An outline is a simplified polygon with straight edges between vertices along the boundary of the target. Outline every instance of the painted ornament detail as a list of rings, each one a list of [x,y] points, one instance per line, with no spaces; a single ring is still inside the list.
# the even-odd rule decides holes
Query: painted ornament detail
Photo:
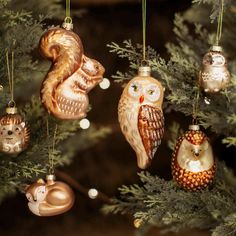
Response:
[[[230,74],[227,67],[227,62],[225,57],[222,52],[222,48],[218,46],[213,46],[211,50],[207,53],[204,55],[202,63],[202,68],[199,74],[199,81],[200,85],[204,90],[206,92],[218,92],[226,87],[229,83],[231,78],[230,79]]]
[[[161,142],[164,134],[164,119],[162,109],[163,98],[164,90],[160,82],[150,76],[151,71],[149,67],[140,67],[138,76],[134,77],[126,86],[121,96],[118,107],[118,117],[121,129],[125,137],[136,153],[139,168],[144,169],[150,165],[156,151]]]
[[[14,113],[8,113],[1,117],[0,120],[0,151],[7,154],[18,154],[26,149],[29,143],[30,139],[30,134],[29,127],[24,120],[21,115],[18,114],[13,112]]]
[[[177,182],[179,186],[187,190],[194,191],[200,190],[206,188],[214,179],[216,170],[216,166],[211,145],[210,144],[207,137],[200,129],[198,125],[192,125],[187,132],[184,133],[178,140],[174,151],[172,157],[172,173],[173,179]]]
[[[35,183],[26,188],[26,196],[29,202],[28,203],[29,210],[34,214],[38,216],[54,216],[65,212],[71,209],[74,203],[74,194],[71,188],[66,184],[62,182],[54,181],[54,176],[50,174],[47,178],[47,182],[45,184],[44,180],[40,179]]]
[[[100,82],[101,82],[105,71],[102,65],[98,61],[89,58],[84,55],[82,43],[78,35],[72,31],[61,28],[51,28],[41,37],[40,44],[40,53],[46,58],[52,61],[52,64],[43,82],[41,90],[41,99],[43,104],[49,113],[60,119],[80,119],[86,116],[89,105],[89,101],[87,93]]]

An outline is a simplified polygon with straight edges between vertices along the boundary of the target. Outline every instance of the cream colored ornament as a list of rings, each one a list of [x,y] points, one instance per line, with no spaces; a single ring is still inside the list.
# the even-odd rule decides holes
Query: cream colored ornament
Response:
[[[26,123],[22,117],[22,116],[17,113],[17,108],[15,107],[7,107],[6,112],[7,114],[3,115],[0,119],[0,151],[7,154],[18,154],[27,148],[30,138],[30,134],[29,127]]]
[[[121,129],[125,137],[136,153],[139,168],[144,169],[150,165],[156,151],[161,142],[164,134],[164,119],[162,109],[164,90],[160,82],[150,76],[151,72],[151,68],[146,66],[139,68],[138,76],[134,77],[126,86],[121,96],[118,107],[118,117]]]
[[[178,140],[176,145],[175,150],[172,156],[172,175],[174,180],[183,188],[187,190],[194,191],[200,190],[207,187],[213,180],[215,175],[216,167],[212,149],[207,137],[200,129],[199,125],[190,125],[189,130],[182,135]]]
[[[41,99],[43,104],[49,113],[60,119],[65,119],[69,120],[76,119],[81,119],[86,116],[89,106],[88,92],[101,82],[105,71],[102,65],[98,61],[85,57],[82,43],[78,35],[71,31],[73,24],[64,22],[63,27],[65,28],[54,28],[50,29],[41,37],[40,44],[40,53],[46,58],[52,61],[52,65],[43,82],[41,90]]]
[[[28,200],[28,206],[31,212],[36,215],[41,216],[54,216],[65,212],[71,209],[74,203],[74,194],[71,188],[66,184],[62,182],[55,181],[55,175],[48,175],[46,184],[44,180],[40,179],[35,183],[26,188],[26,196]]]
[[[227,62],[225,57],[222,52],[222,48],[219,46],[213,46],[211,50],[203,56],[202,66],[201,70],[199,74],[199,81],[200,85],[204,90],[206,92],[210,92],[214,93],[226,88],[230,81],[230,74],[227,67]]]

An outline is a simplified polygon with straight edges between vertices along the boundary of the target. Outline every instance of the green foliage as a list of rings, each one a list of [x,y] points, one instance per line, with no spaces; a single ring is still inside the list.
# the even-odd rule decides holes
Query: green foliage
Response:
[[[207,4],[212,6],[212,11],[210,15],[211,22],[214,22],[218,17],[221,10],[221,6],[222,0],[192,0],[192,3],[203,4]],[[224,8],[228,9],[227,8],[231,5],[232,0],[224,0]]]
[[[84,131],[80,130],[79,121],[67,121],[63,122],[50,117],[43,108],[39,96],[33,94],[39,91],[39,86],[47,71],[49,63],[45,63],[39,62],[35,59],[38,55],[37,50],[39,39],[44,32],[46,16],[36,14],[41,11],[48,16],[52,13],[56,13],[56,9],[60,10],[62,8],[57,4],[59,0],[49,1],[30,1],[0,0],[0,9],[1,13],[0,20],[1,27],[0,32],[0,83],[5,88],[0,94],[1,101],[0,106],[1,113],[5,114],[5,107],[10,98],[7,74],[5,51],[14,52],[15,56],[15,99],[21,115],[26,119],[30,126],[31,132],[31,139],[29,147],[23,152],[16,156],[11,156],[0,153],[0,202],[7,196],[15,193],[18,189],[22,191],[27,183],[31,183],[37,178],[42,177],[44,178],[49,168],[48,153],[48,147],[52,145],[53,135],[56,123],[58,126],[58,130],[53,154],[55,167],[69,164],[76,152],[89,148],[94,145],[110,133],[110,129],[93,125],[88,131]],[[50,137],[46,136],[46,120],[49,119],[49,129]],[[37,12],[31,10],[37,9]]]
[[[183,134],[183,130],[180,128],[180,124],[176,122],[173,122],[170,126],[168,130],[169,130],[171,137],[168,139],[167,144],[169,148],[173,151],[175,147],[176,143],[177,140],[179,136]]]
[[[140,219],[143,225],[148,224],[158,226],[164,231],[171,231],[176,232],[190,228],[211,229],[214,236],[235,235],[235,228],[236,196],[235,183],[231,185],[230,180],[236,181],[236,179],[223,163],[219,163],[219,166],[216,180],[213,186],[206,190],[194,193],[185,191],[181,189],[172,181],[166,181],[156,176],[152,176],[147,172],[142,172],[138,174],[143,185],[122,186],[119,190],[121,194],[121,199],[114,199],[112,205],[104,206],[103,211],[106,213],[113,213],[132,214],[135,219]]]

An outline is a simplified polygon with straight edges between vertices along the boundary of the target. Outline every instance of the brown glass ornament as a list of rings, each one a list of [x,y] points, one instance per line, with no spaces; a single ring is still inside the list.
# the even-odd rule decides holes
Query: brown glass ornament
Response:
[[[164,134],[164,118],[162,110],[162,106],[164,93],[164,89],[159,81],[152,77],[151,76],[151,71],[150,67],[145,66],[139,68],[139,72],[137,76],[132,79],[125,87],[120,99],[118,109],[118,117],[121,129],[125,137],[136,153],[139,168],[144,169],[150,165],[156,151],[161,142]]]
[[[29,210],[34,214],[40,216],[53,216],[64,213],[71,209],[74,203],[74,194],[71,188],[66,184],[62,182],[55,181],[55,175],[48,175],[46,179],[47,180],[46,184],[43,179],[39,179],[36,183],[34,183],[26,188],[26,196],[29,202],[28,203]]]
[[[41,89],[41,101],[49,113],[60,119],[66,119],[70,120],[75,119],[81,119],[86,116],[89,106],[88,92],[100,82],[101,82],[105,71],[104,67],[97,61],[89,58],[84,55],[83,47],[79,36],[72,31],[72,24],[64,22],[63,26],[65,28],[53,28],[48,30],[41,38],[39,47],[42,55],[53,62],[43,82]]]
[[[211,50],[204,55],[202,62],[202,66],[201,70],[199,74],[199,82],[200,86],[204,89],[205,92],[212,92],[210,93],[218,92],[221,90],[226,88],[230,81],[230,74],[227,67],[227,61],[224,55],[220,46],[213,46]]]
[[[17,113],[17,108],[15,107],[8,107],[6,110],[6,114],[1,117],[0,120],[0,151],[7,154],[18,154],[27,148],[28,145],[30,140],[30,132],[29,127],[22,117],[22,116]]]
[[[190,125],[189,130],[182,135],[178,140],[174,151],[172,155],[172,173],[173,179],[177,182],[179,186],[187,190],[191,191],[195,191],[200,190],[205,188],[211,184],[214,179],[216,170],[216,165],[211,146],[206,135],[201,131],[199,125]]]

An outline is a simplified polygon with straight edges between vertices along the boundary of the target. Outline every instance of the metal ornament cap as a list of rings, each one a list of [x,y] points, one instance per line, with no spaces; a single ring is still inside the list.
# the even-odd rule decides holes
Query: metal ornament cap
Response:
[[[46,176],[47,184],[50,185],[54,184],[55,183],[55,179],[56,179],[55,175],[51,174]]]
[[[67,30],[73,30],[73,24],[72,23],[66,22],[64,21],[62,24],[62,28],[66,29]]]
[[[210,49],[212,51],[218,52],[222,52],[223,51],[222,47],[217,45],[213,45]]]
[[[17,107],[7,107],[6,109],[6,113],[9,114],[17,114],[18,112]]]
[[[189,130],[191,130],[195,131],[200,130],[200,126],[198,125],[189,125]]]
[[[139,66],[138,72],[138,76],[150,76],[151,74],[151,68],[148,66],[141,66],[140,68]]]

